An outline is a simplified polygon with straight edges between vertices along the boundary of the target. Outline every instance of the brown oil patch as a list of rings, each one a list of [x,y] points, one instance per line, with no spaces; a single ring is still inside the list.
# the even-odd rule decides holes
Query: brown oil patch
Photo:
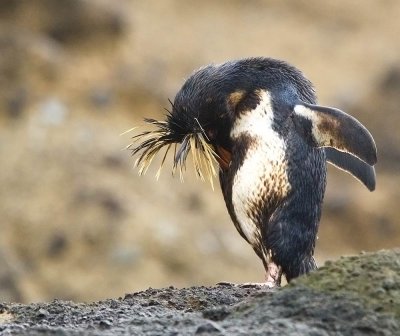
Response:
[[[0,325],[3,324],[10,322],[12,319],[13,321],[14,316],[10,313],[6,311],[5,311],[1,313],[0,314]]]
[[[257,89],[251,92],[245,92],[243,96],[241,98],[237,103],[235,107],[236,115],[237,116],[244,113],[245,114],[249,113],[257,107],[262,99],[262,94],[263,96],[264,91],[260,89]]]
[[[343,129],[340,128],[347,127],[334,118],[328,116],[324,116],[318,125],[318,131],[319,129],[321,139],[317,139],[318,142],[323,140],[323,144],[328,146],[332,146],[336,147],[340,149],[346,149],[346,143],[345,134],[343,134]]]
[[[364,132],[363,127],[358,121],[346,118],[340,119],[325,115],[318,125],[318,130],[320,133],[320,137],[319,141],[323,142],[323,145],[332,147],[349,152],[363,160],[373,164],[373,158],[371,158],[371,154],[374,150],[369,140],[368,135]]]
[[[217,146],[216,151],[218,155],[216,158],[222,170],[227,170],[229,167],[231,160],[231,156],[232,156],[231,152],[220,146]]]
[[[237,106],[242,100],[245,96],[246,95],[246,91],[242,90],[239,90],[232,93],[228,96],[228,104],[231,109],[235,110]]]

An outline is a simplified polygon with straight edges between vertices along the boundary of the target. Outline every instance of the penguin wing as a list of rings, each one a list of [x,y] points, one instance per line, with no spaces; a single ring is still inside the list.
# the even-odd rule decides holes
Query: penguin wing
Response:
[[[375,170],[373,166],[377,161],[377,149],[373,138],[369,131],[356,119],[342,111],[337,109],[325,107],[304,103],[296,104],[292,114],[292,118],[296,130],[310,146],[325,147],[327,161],[337,167],[351,174],[360,181],[371,191],[375,190],[376,180]]]
[[[327,161],[336,167],[345,171],[352,175],[361,182],[371,191],[375,190],[376,182],[376,176],[374,167],[368,164],[354,156],[345,152],[341,152],[335,149],[330,147],[326,147],[325,150]]]
[[[313,146],[320,147],[332,147],[339,151],[353,155],[367,164],[371,166],[375,165],[377,161],[377,149],[373,138],[369,131],[355,118],[338,109],[314,105],[301,102],[300,104],[295,105],[291,116],[297,131],[304,139],[308,143]],[[334,163],[341,162],[345,161],[337,155],[332,155]],[[348,167],[351,168],[352,164],[349,163]],[[338,166],[346,166],[344,164]]]

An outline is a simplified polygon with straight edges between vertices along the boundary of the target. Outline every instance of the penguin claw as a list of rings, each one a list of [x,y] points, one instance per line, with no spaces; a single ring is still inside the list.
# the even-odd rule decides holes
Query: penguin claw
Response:
[[[264,283],[264,286],[271,289],[273,288],[277,288],[281,287],[279,283],[267,281],[267,282]]]
[[[280,285],[271,281],[265,282],[255,283],[257,282],[251,283],[253,282],[238,284],[235,283],[224,281],[216,283],[216,286],[230,287],[247,288],[260,288],[271,289],[280,287]]]
[[[238,285],[236,284],[231,282],[225,281],[221,281],[223,282],[219,282],[215,285],[217,286],[230,287],[234,287]]]
[[[269,282],[253,283],[245,283],[237,285],[238,287],[243,288],[259,288],[259,287],[267,289],[271,289],[280,287],[277,283],[271,282],[267,281]]]
[[[247,282],[243,284],[240,284],[239,287],[242,288],[246,288],[263,287],[271,288],[276,287],[273,284],[270,287],[271,283],[265,282]]]

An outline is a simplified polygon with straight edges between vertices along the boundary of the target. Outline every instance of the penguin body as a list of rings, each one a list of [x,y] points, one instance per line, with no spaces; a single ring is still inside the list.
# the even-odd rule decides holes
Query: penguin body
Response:
[[[134,154],[141,153],[137,161],[143,172],[160,148],[167,147],[164,160],[172,144],[181,144],[175,155],[175,166],[184,166],[188,153],[192,152],[197,174],[204,178],[203,170],[210,175],[213,170],[212,159],[218,163],[221,188],[228,211],[239,233],[252,247],[264,264],[268,286],[280,285],[281,275],[285,275],[288,281],[317,267],[313,257],[326,182],[326,161],[330,162],[355,176],[371,190],[375,189],[375,172],[373,166],[376,162],[376,148],[372,137],[365,127],[354,118],[337,109],[317,106],[313,86],[300,71],[285,62],[268,58],[252,58],[216,65],[210,65],[196,71],[186,81],[176,96],[165,121],[146,120],[158,128],[153,132],[144,132],[136,136],[137,140],[145,136],[151,138],[132,148]]]
[[[282,127],[274,124],[274,113],[271,96],[265,91],[260,91],[258,106],[250,111],[243,111],[234,123],[231,132],[232,152],[237,154],[232,156],[232,161],[228,169],[221,169],[219,174],[221,186],[227,208],[236,228],[242,236],[253,248],[262,261],[268,273],[268,265],[273,263],[279,267],[278,277],[269,279],[269,285],[273,286],[280,282],[280,272],[284,273],[288,281],[297,276],[308,272],[316,268],[313,255],[326,181],[326,162],[324,149],[309,147],[297,133],[290,121]]]

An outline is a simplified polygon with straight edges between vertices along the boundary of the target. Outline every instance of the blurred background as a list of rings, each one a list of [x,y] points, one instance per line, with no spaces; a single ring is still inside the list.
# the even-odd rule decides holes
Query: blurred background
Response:
[[[239,236],[229,218],[218,185],[214,192],[209,184],[198,181],[189,168],[184,185],[165,168],[159,181],[155,181],[156,164],[145,177],[138,177],[129,151],[123,149],[130,141],[131,134],[119,135],[124,131],[140,124],[143,117],[162,118],[164,108],[193,70],[205,64],[250,56],[268,56],[286,60],[301,69],[316,86],[320,104],[337,107],[354,115],[370,129],[378,145],[377,190],[372,193],[347,174],[330,167],[326,198],[316,251],[318,263],[344,255],[400,246],[400,174],[400,20],[400,2],[395,0],[321,1],[259,1],[97,0],[1,0],[0,10],[0,301],[40,301],[58,298],[85,301],[114,297],[149,287],[207,285],[222,281],[243,282],[264,281],[263,267],[248,244]]]

